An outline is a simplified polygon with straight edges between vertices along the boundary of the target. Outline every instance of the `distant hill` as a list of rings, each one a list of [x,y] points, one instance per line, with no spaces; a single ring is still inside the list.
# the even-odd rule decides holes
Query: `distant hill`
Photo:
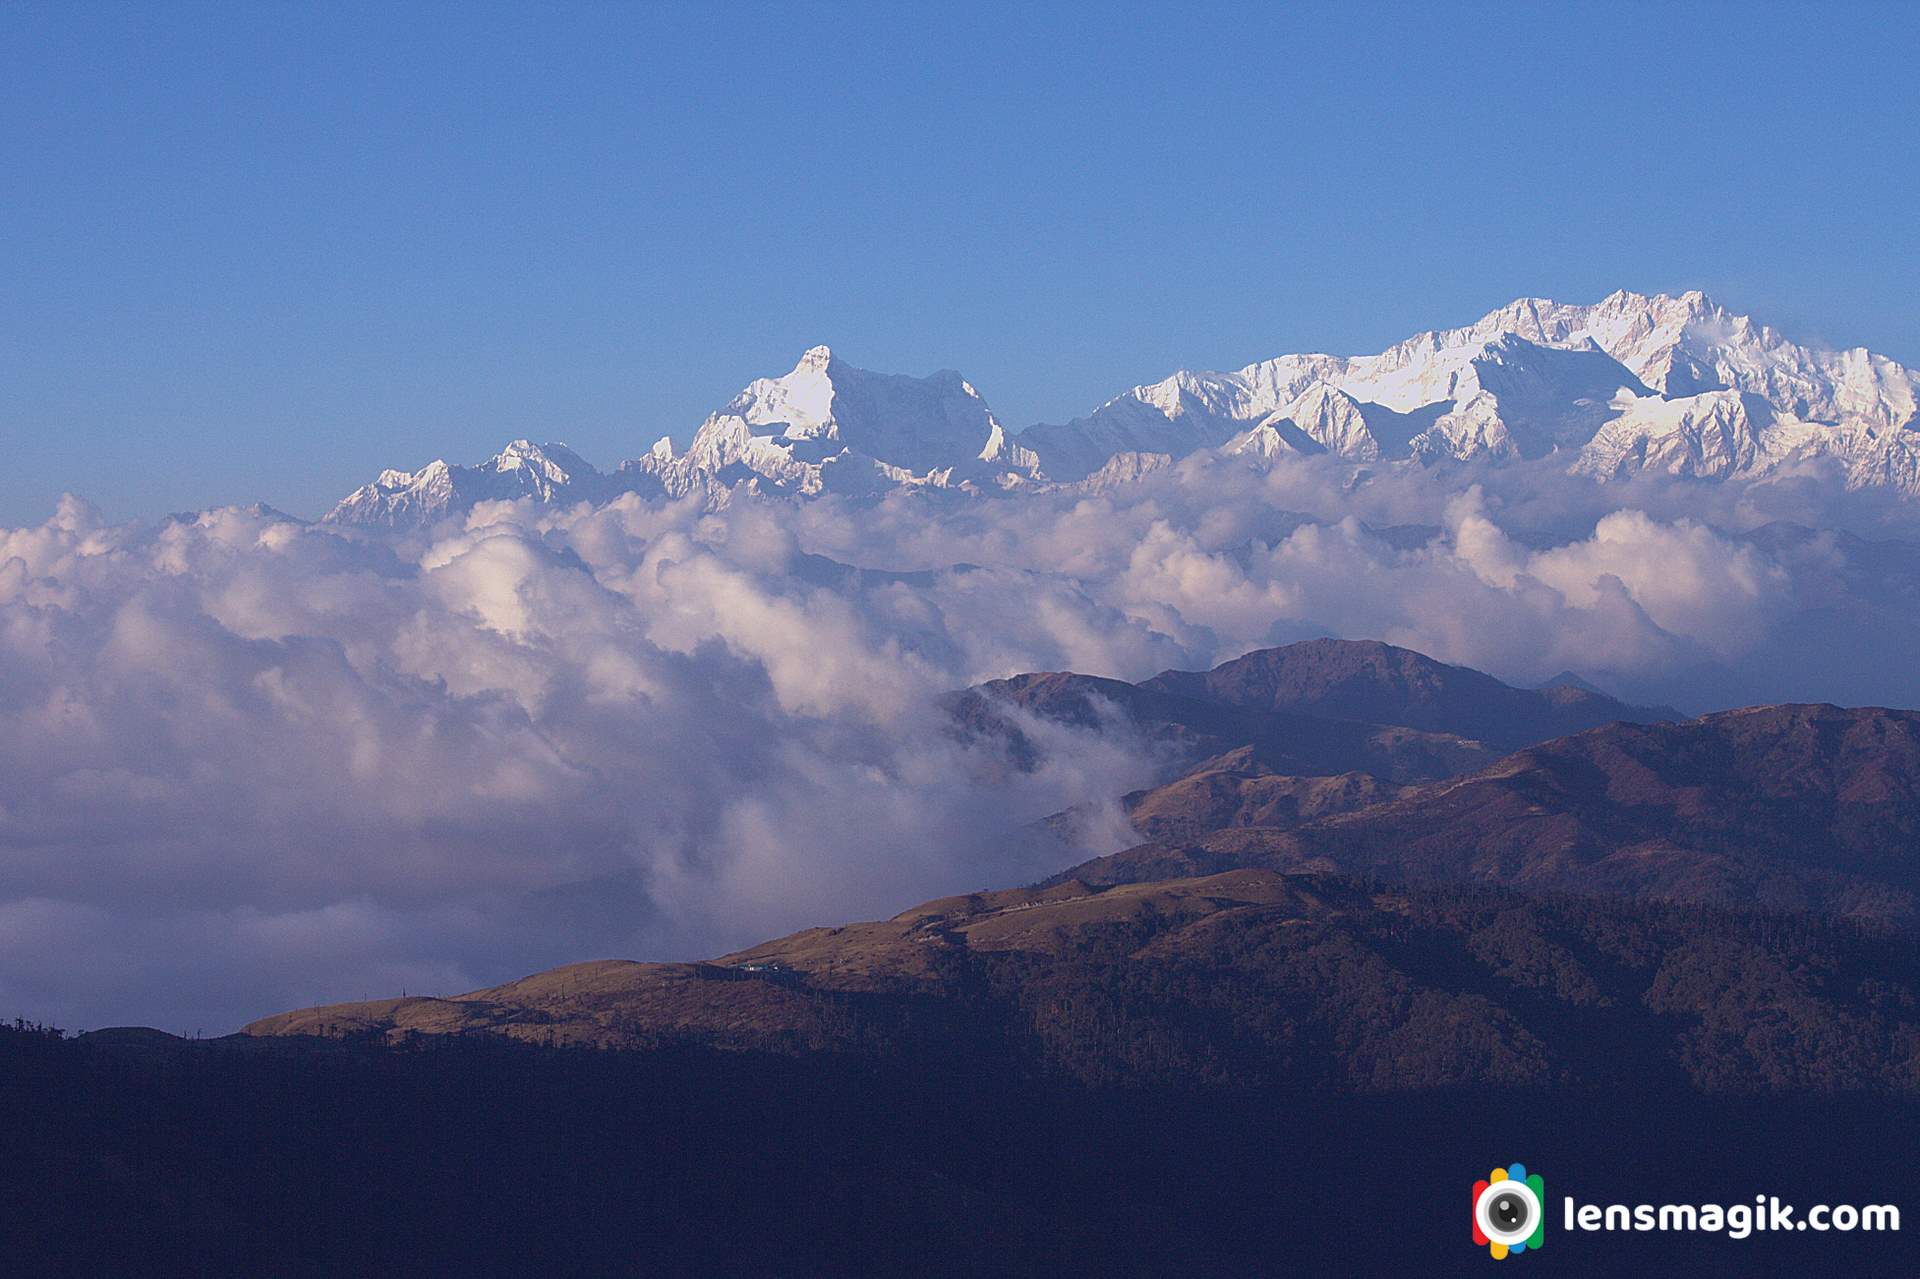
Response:
[[[1712,901],[1842,913],[1920,925],[1920,712],[1810,705],[1750,708],[1680,723],[1616,724],[1531,747],[1465,777],[1394,790],[1380,802],[1316,820],[1182,834],[1245,808],[1247,781],[1182,826],[1166,826],[1170,837],[1065,871],[1060,878],[1110,884],[1247,867],[1334,870],[1406,880],[1472,881],[1531,891],[1571,891]],[[1175,794],[1134,800],[1150,814],[1174,806]]]
[[[1558,683],[1537,689],[1518,689],[1470,668],[1443,663],[1417,652],[1376,641],[1319,639],[1251,653],[1205,672],[1167,671],[1143,683],[1142,688],[1194,698],[1212,705],[1401,726],[1473,739],[1504,751],[1618,720],[1641,721],[1684,718],[1670,707],[1633,707],[1595,690]]]
[[[1138,684],[1072,673],[1034,673],[993,681],[953,694],[947,704],[961,732],[1003,743],[1015,764],[1031,767],[1038,749],[1017,721],[1021,713],[1088,728],[1123,727],[1137,731],[1188,764],[1243,747],[1255,747],[1265,772],[1321,777],[1360,770],[1393,781],[1441,778],[1470,770],[1520,746],[1619,720],[1639,722],[1684,718],[1672,708],[1634,706],[1588,690],[1561,686],[1531,690],[1515,688],[1475,670],[1441,663],[1413,651],[1371,641],[1321,639],[1248,654],[1205,672],[1168,671]]]
[[[1452,777],[1489,765],[1512,749],[1602,724],[1682,719],[1672,708],[1633,706],[1591,689],[1558,684],[1533,690],[1516,688],[1477,671],[1436,661],[1413,651],[1377,642],[1322,639],[1251,653],[1205,672],[1168,671],[1138,684],[1070,673],[1030,673],[983,684],[949,696],[947,705],[961,734],[1000,744],[1014,768],[1033,768],[1041,752],[1020,720],[1027,715],[1090,729],[1136,733],[1167,755],[1166,785],[1122,797],[1123,806],[1138,832],[1147,839],[1195,839],[1220,828],[1255,826],[1283,829],[1392,798],[1403,785]],[[1068,843],[1077,843],[1085,809],[1057,814],[1043,824]]]

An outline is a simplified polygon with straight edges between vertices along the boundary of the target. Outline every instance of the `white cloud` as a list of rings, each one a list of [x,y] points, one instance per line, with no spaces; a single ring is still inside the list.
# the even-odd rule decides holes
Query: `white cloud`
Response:
[[[923,493],[795,505],[741,501],[720,512],[629,497],[597,511],[488,504],[454,532],[383,540],[228,509],[155,526],[111,526],[71,499],[44,526],[0,531],[0,1011],[87,1025],[134,1020],[214,1030],[293,1004],[408,989],[450,991],[593,955],[708,956],[790,928],[893,911],[932,895],[1035,878],[1056,866],[1017,830],[1033,817],[1142,784],[1153,765],[1131,742],[1056,738],[1040,772],[1014,775],[949,736],[933,700],[943,690],[1024,670],[1067,669],[1134,678],[1316,633],[1379,637],[1523,681],[1574,668],[1629,694],[1707,703],[1798,695],[1898,702],[1920,700],[1908,655],[1920,630],[1920,552],[1843,537],[1742,537],[1777,514],[1821,515],[1805,489],[1742,495],[1664,485],[1594,487],[1541,472],[1391,472],[1360,484],[1311,461],[1260,474],[1199,459],[1107,495],[970,501]]]

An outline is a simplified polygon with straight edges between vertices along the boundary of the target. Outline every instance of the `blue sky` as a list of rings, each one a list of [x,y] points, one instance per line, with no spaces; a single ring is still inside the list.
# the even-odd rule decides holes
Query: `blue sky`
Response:
[[[195,6],[12,5],[0,10],[0,428],[0,523],[38,522],[68,488],[121,518],[257,498],[308,515],[384,466],[480,458],[514,435],[564,439],[609,466],[669,430],[681,436],[750,377],[784,370],[807,345],[828,341],[856,364],[895,372],[961,368],[1011,426],[1069,416],[1180,365],[1223,367],[1293,349],[1373,350],[1422,327],[1465,321],[1521,293],[1589,301],[1615,288],[1702,288],[1803,338],[1873,348],[1920,363],[1913,69],[1920,5],[956,6]]]

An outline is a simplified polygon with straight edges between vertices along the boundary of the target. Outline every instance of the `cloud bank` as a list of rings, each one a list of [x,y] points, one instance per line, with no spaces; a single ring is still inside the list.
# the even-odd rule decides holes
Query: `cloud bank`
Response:
[[[493,503],[426,533],[381,538],[234,508],[148,525],[109,526],[71,497],[42,526],[0,531],[0,1010],[82,1027],[135,1021],[213,1033],[284,1006],[389,993],[454,993],[576,958],[700,958],[805,925],[886,914],[933,895],[1029,880],[1057,869],[1063,855],[1019,829],[1040,815],[1144,785],[1158,765],[1137,743],[1054,729],[1045,767],[1026,775],[948,734],[934,700],[944,690],[1024,670],[1065,668],[1132,679],[1317,634],[1382,638],[1525,683],[1571,669],[1624,695],[1697,709],[1775,699],[1920,704],[1920,546],[1899,539],[1901,511],[1829,511],[1817,490],[1594,485],[1541,471],[1384,473],[1371,478],[1308,461],[1261,473],[1203,457],[1111,492],[984,500],[924,492],[795,503],[742,499],[721,510],[628,497],[599,509]]]

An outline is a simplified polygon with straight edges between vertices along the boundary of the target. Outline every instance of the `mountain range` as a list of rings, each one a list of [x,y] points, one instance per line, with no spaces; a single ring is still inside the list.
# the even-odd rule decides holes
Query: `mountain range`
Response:
[[[1375,355],[1288,354],[1227,372],[1183,370],[1115,397],[1084,417],[1009,431],[976,389],[952,370],[921,378],[859,370],[824,346],[809,349],[787,375],[756,380],[698,426],[684,452],[667,436],[611,472],[601,472],[564,445],[518,440],[477,466],[434,462],[416,471],[388,470],[340,502],[325,518],[343,524],[416,527],[492,499],[598,503],[626,493],[723,499],[738,491],[809,495],[925,488],[1004,493],[1121,482],[1194,454],[1212,451],[1261,467],[1283,457],[1325,455],[1353,465],[1562,460],[1566,470],[1601,481],[1649,472],[1720,482],[1811,471],[1850,488],[1920,497],[1920,374],[1862,347],[1838,352],[1794,343],[1773,328],[1725,310],[1699,292],[1648,295],[1619,291],[1589,306],[1521,298],[1461,328],[1422,332]]]
[[[1529,691],[1383,643],[1321,640],[1255,653],[1206,672],[1168,672],[1137,684],[1053,672],[990,682],[947,699],[956,732],[1029,768],[1040,750],[1028,730],[1041,718],[1143,737],[1164,749],[1169,781],[1122,801],[1143,842],[1031,885],[937,900],[879,922],[815,928],[704,963],[585,962],[461,996],[387,999],[293,1011],[254,1022],[247,1035],[407,1043],[443,1037],[625,1047],[670,1045],[968,1062],[1107,1086],[1177,1080],[1332,1091],[1669,1080],[1676,1088],[1916,1089],[1914,991],[1920,973],[1920,873],[1910,856],[1920,833],[1920,712],[1777,705],[1687,719],[1662,708],[1635,708],[1568,681]]]

